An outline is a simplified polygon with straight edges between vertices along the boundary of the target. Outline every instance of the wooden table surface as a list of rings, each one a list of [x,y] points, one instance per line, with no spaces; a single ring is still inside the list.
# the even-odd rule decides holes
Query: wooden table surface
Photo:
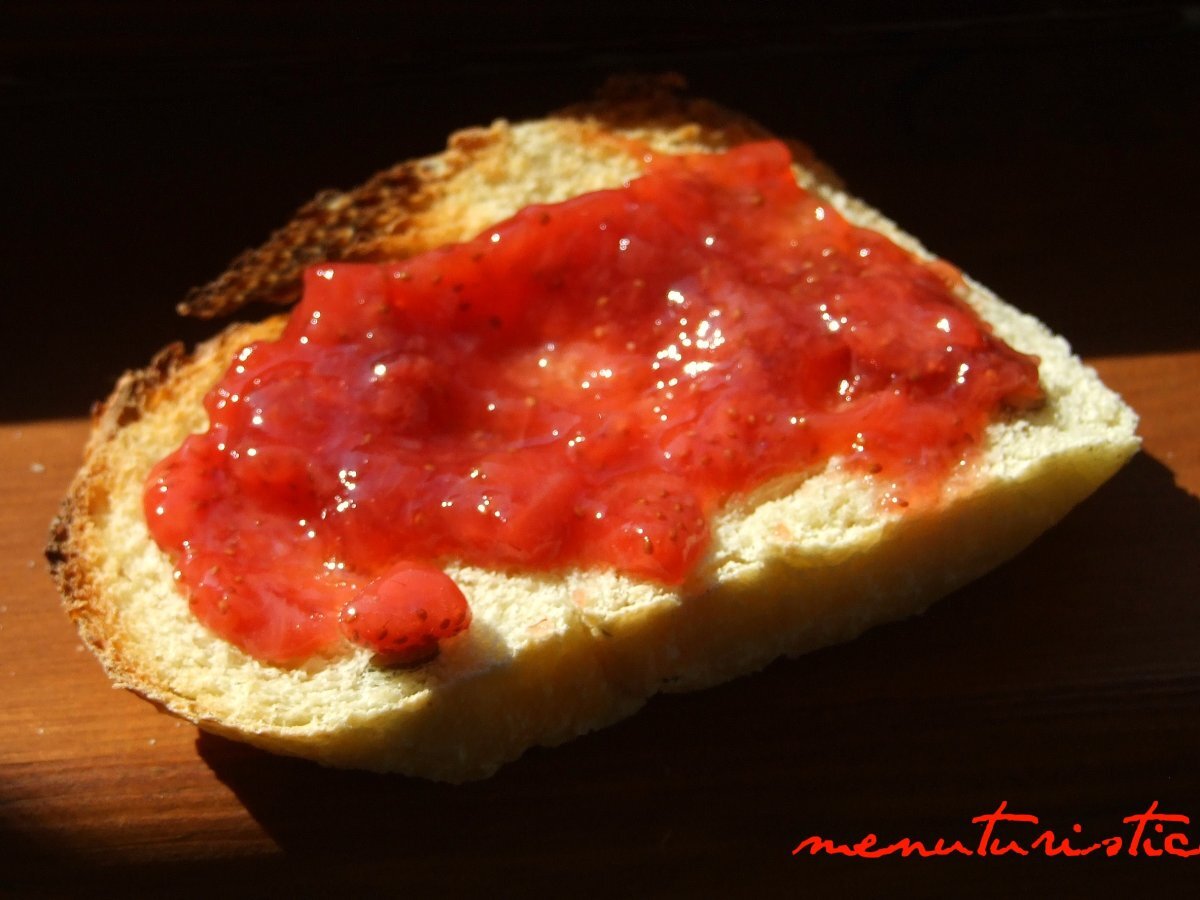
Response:
[[[882,628],[853,643],[775,665],[758,675],[700,694],[655,699],[636,718],[553,751],[535,750],[488,781],[455,788],[390,777],[328,771],[203,734],[110,685],[62,612],[41,553],[49,521],[78,461],[88,423],[77,419],[0,426],[0,744],[0,892],[7,887],[68,887],[75,876],[111,886],[174,884],[196,872],[236,874],[248,885],[287,884],[309,865],[351,883],[386,884],[402,850],[402,882],[478,888],[518,884],[535,868],[548,878],[605,866],[667,885],[889,884],[898,863],[790,857],[791,847],[812,833],[852,842],[870,831],[893,837],[978,839],[971,817],[993,811],[1001,800],[1064,834],[1078,822],[1087,836],[1123,833],[1122,819],[1159,800],[1162,810],[1200,818],[1200,614],[1197,539],[1200,534],[1200,352],[1093,360],[1101,374],[1141,412],[1145,452],[1020,557],[916,619]],[[1137,887],[1200,870],[1200,861],[1170,859],[1119,869],[1111,860],[1039,860],[1035,871],[1071,882],[1085,865]],[[1010,860],[917,861],[921,878],[959,879],[989,865],[1011,877]],[[1199,843],[1200,823],[1187,832]]]
[[[1006,804],[1080,844],[1129,831],[1121,821],[1150,807],[1191,817],[1190,843],[1200,843],[1200,332],[1196,301],[1200,53],[1194,10],[1169,4],[981,2],[970,16],[933,2],[922,18],[855,2],[751,13],[721,3],[719,15],[637,17],[643,4],[616,0],[595,20],[543,2],[539,32],[523,17],[465,15],[463,3],[387,25],[370,2],[341,3],[336,21],[314,4],[130,3],[99,5],[25,4],[0,33],[0,116],[21,130],[0,146],[8,173],[0,254],[5,335],[0,423],[0,896],[412,894],[464,895],[930,895],[1181,896],[1200,882],[1200,858],[848,859],[791,855],[805,837],[978,840],[975,818]],[[637,717],[554,750],[533,750],[488,781],[452,788],[400,778],[330,771],[202,734],[109,683],[64,616],[40,555],[50,519],[80,456],[88,402],[171,338],[198,338],[205,327],[176,322],[171,306],[324,185],[351,185],[396,159],[436,150],[450,130],[499,116],[531,116],[582,97],[613,70],[682,70],[697,90],[811,142],[859,192],[980,280],[1062,332],[1141,413],[1145,452],[1022,555],[919,617],[706,692],[654,699]]]

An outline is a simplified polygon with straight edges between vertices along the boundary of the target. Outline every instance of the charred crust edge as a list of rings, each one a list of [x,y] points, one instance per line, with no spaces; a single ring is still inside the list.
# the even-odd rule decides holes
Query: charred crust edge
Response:
[[[93,429],[84,450],[84,460],[51,522],[44,554],[65,607],[88,643],[100,649],[101,645],[84,626],[93,589],[83,567],[79,566],[78,526],[89,513],[90,485],[96,480],[103,466],[102,451],[119,430],[139,420],[148,406],[152,393],[161,387],[190,358],[182,343],[173,343],[159,352],[145,369],[125,373],[118,381],[109,397],[92,410]]]
[[[241,252],[224,272],[208,284],[193,288],[177,306],[179,314],[201,318],[213,318],[230,314],[252,303],[289,307],[300,298],[304,268],[320,262],[365,261],[400,258],[405,255],[394,238],[409,232],[414,219],[444,193],[448,181],[487,153],[496,133],[488,128],[470,128],[451,136],[443,153],[394,165],[349,191],[325,190],[299,209],[288,223],[270,235],[263,245]],[[686,81],[676,73],[613,76],[596,92],[595,99],[561,109],[547,118],[601,123],[610,128],[660,128],[697,127],[718,145],[732,145],[772,137],[772,133],[749,118],[711,102],[686,96]],[[822,180],[838,186],[837,178],[800,142],[788,142],[797,162],[818,172]]]
[[[206,319],[228,314],[250,303],[289,306],[299,299],[303,270],[318,262],[371,259],[373,242],[380,237],[403,231],[427,174],[419,170],[419,163],[405,162],[383,171],[351,191],[324,190],[298,210],[287,224],[273,233],[262,246],[243,251],[220,276],[208,284],[192,289],[177,307],[178,313]]]

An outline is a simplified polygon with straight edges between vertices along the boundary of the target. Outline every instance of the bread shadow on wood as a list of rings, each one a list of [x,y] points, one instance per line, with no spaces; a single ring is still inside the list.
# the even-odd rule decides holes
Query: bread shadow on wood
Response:
[[[1102,806],[1123,800],[1102,789],[1105,768],[1119,767],[1150,729],[1170,724],[1175,732],[1157,750],[1162,770],[1119,773],[1134,783],[1172,772],[1175,789],[1200,797],[1200,774],[1179,769],[1200,737],[1200,667],[1190,649],[1200,631],[1200,608],[1180,570],[1162,566],[1163,558],[1185,559],[1200,524],[1200,501],[1175,485],[1171,470],[1144,453],[1024,554],[948,598],[922,617],[879,627],[856,641],[771,665],[762,673],[699,693],[654,697],[640,715],[552,750],[535,748],[488,780],[453,787],[400,776],[325,769],[205,733],[197,739],[198,754],[280,847],[289,854],[347,854],[378,860],[398,846],[431,870],[474,854],[515,870],[552,855],[566,868],[605,857],[629,866],[646,857],[695,866],[692,873],[725,868],[729,859],[711,848],[768,860],[787,853],[806,827],[904,830],[947,812],[945,786],[973,816],[1020,786],[1023,772],[1042,771],[1068,795]],[[1147,678],[1152,702],[1129,695],[1129,673]]]

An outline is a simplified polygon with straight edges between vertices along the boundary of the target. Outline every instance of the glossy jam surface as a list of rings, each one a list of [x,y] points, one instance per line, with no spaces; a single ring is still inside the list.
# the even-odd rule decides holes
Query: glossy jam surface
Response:
[[[278,664],[339,651],[349,639],[387,655],[449,637],[469,620],[464,599],[437,567],[449,560],[508,570],[606,567],[669,585],[684,582],[709,545],[709,519],[731,496],[836,456],[912,490],[937,482],[969,452],[995,415],[1040,402],[1036,361],[1004,346],[953,293],[950,267],[922,265],[879,234],[848,225],[828,204],[796,187],[785,147],[765,142],[718,155],[658,157],[627,187],[527,209],[470,241],[392,265],[334,264],[309,270],[304,297],[279,341],[248,346],[205,401],[212,426],[158,465],[146,486],[145,507],[153,535],[176,558],[180,580],[199,619],[252,654]]]

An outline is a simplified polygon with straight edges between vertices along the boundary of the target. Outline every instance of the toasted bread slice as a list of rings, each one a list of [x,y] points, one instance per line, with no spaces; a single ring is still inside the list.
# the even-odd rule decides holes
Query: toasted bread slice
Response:
[[[400,772],[451,781],[483,777],[535,744],[553,745],[633,713],[655,691],[693,689],[756,670],[775,658],[852,638],[872,625],[913,614],[1019,551],[1116,471],[1138,449],[1135,414],[1042,325],[966,278],[962,295],[1011,346],[1039,357],[1045,406],[989,426],[980,454],[945,484],[938,499],[903,513],[884,512],[870,478],[852,476],[834,460],[819,471],[797,473],[732,502],[714,521],[711,550],[687,590],[673,590],[611,572],[501,573],[460,565],[449,570],[472,604],[473,625],[427,665],[409,669],[380,668],[367,651],[287,669],[262,663],[215,636],[193,618],[173,579],[173,562],[151,540],[140,499],[149,468],[190,434],[208,426],[201,399],[243,345],[279,334],[284,318],[233,326],[192,353],[169,347],[146,369],[125,375],[98,412],[83,464],[54,526],[48,554],[68,611],[114,680],[208,730],[331,765]],[[705,103],[678,101],[668,89],[643,87],[541,120],[460,132],[443,154],[397,166],[350,194],[323,193],[263,247],[241,256],[224,276],[187,299],[186,311],[207,315],[226,312],[248,301],[291,302],[298,294],[301,269],[317,260],[400,258],[471,236],[527,205],[559,200],[636,178],[645,162],[630,137],[662,152],[717,151],[766,134],[755,124]],[[842,192],[832,177],[797,144],[795,176],[857,224],[876,229],[920,256],[927,251],[876,212]]]

